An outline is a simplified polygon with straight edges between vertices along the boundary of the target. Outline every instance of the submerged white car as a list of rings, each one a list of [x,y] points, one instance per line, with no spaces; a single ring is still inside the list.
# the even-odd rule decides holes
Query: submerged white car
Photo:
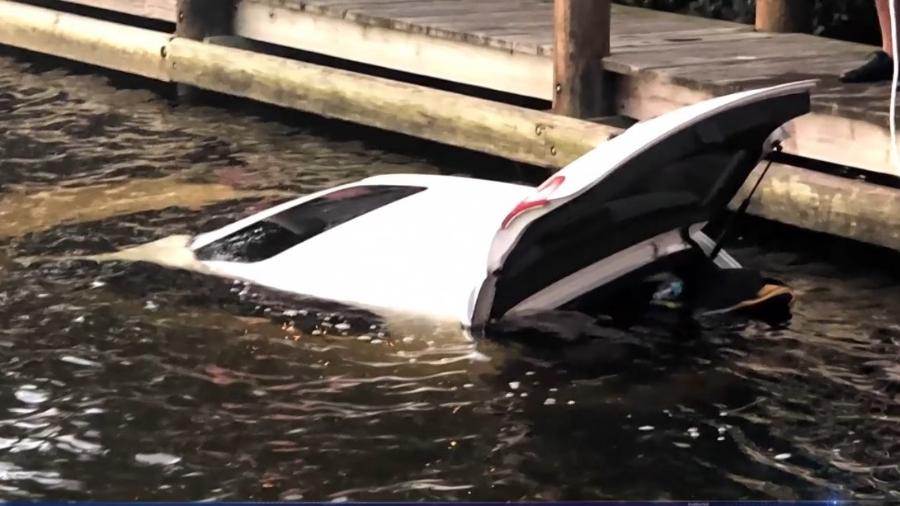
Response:
[[[811,82],[801,82],[718,97],[637,124],[558,171],[537,187],[449,176],[415,175],[377,176],[289,201],[193,239],[190,250],[212,273],[286,291],[375,310],[412,313],[434,318],[455,320],[469,328],[483,328],[488,322],[521,313],[583,307],[585,303],[609,301],[636,276],[669,269],[685,256],[710,255],[715,243],[700,231],[704,224],[725,210],[752,171],[783,134],[782,124],[809,111]],[[722,269],[740,267],[724,250],[709,260]]]

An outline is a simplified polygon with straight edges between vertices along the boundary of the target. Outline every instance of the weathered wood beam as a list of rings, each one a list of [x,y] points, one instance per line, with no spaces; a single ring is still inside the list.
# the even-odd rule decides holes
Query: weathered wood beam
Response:
[[[756,13],[755,24],[757,31],[768,32],[794,32],[811,33],[813,17],[813,2],[809,0],[756,0]]]
[[[0,0],[0,44],[12,46],[168,82],[168,74],[163,57],[170,34],[123,25],[8,1]]]
[[[620,129],[502,103],[353,72],[232,48],[175,38],[168,45],[171,79],[222,93],[250,98],[331,118],[354,122],[546,167],[560,167],[621,131]]]
[[[750,214],[805,229],[851,239],[900,251],[900,190],[867,182],[775,163],[771,168],[753,198],[749,210]],[[750,185],[746,184],[739,194],[738,198],[743,199],[748,193]],[[757,179],[759,168],[747,180],[751,183]]]
[[[611,90],[605,84],[602,59],[610,53],[611,0],[554,0],[554,75],[555,89],[553,107],[554,113],[580,118],[609,115]]]

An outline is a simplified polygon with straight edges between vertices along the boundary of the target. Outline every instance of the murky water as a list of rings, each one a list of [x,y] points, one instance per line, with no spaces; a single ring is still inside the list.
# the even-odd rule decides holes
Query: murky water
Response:
[[[0,498],[161,499],[571,499],[900,498],[900,281],[889,257],[857,264],[846,257],[827,259],[819,252],[843,247],[831,242],[776,247],[762,238],[735,251],[740,258],[769,268],[801,293],[793,322],[781,329],[739,322],[703,322],[699,329],[648,327],[606,335],[574,347],[536,347],[499,339],[471,342],[456,331],[419,321],[386,322],[358,310],[251,289],[223,280],[146,263],[67,261],[17,262],[20,257],[90,255],[169,236],[209,230],[288,196],[372,174],[396,172],[466,172],[466,165],[389,139],[365,142],[344,127],[309,121],[286,112],[174,106],[155,92],[8,53],[0,60]]]

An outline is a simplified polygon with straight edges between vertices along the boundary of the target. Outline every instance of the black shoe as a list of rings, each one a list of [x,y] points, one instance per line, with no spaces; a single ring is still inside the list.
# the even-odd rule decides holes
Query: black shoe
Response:
[[[884,52],[879,50],[873,53],[864,64],[841,75],[840,80],[846,83],[860,83],[875,82],[891,80],[893,72],[893,59]]]

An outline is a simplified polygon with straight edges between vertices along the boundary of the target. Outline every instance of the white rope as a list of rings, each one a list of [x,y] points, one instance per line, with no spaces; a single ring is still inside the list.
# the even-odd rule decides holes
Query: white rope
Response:
[[[890,116],[889,120],[891,143],[891,156],[895,171],[900,176],[900,152],[898,152],[896,124],[897,88],[900,77],[900,55],[898,55],[897,29],[896,8],[896,0],[888,0],[891,25],[891,31],[893,71],[891,88],[890,107]]]

